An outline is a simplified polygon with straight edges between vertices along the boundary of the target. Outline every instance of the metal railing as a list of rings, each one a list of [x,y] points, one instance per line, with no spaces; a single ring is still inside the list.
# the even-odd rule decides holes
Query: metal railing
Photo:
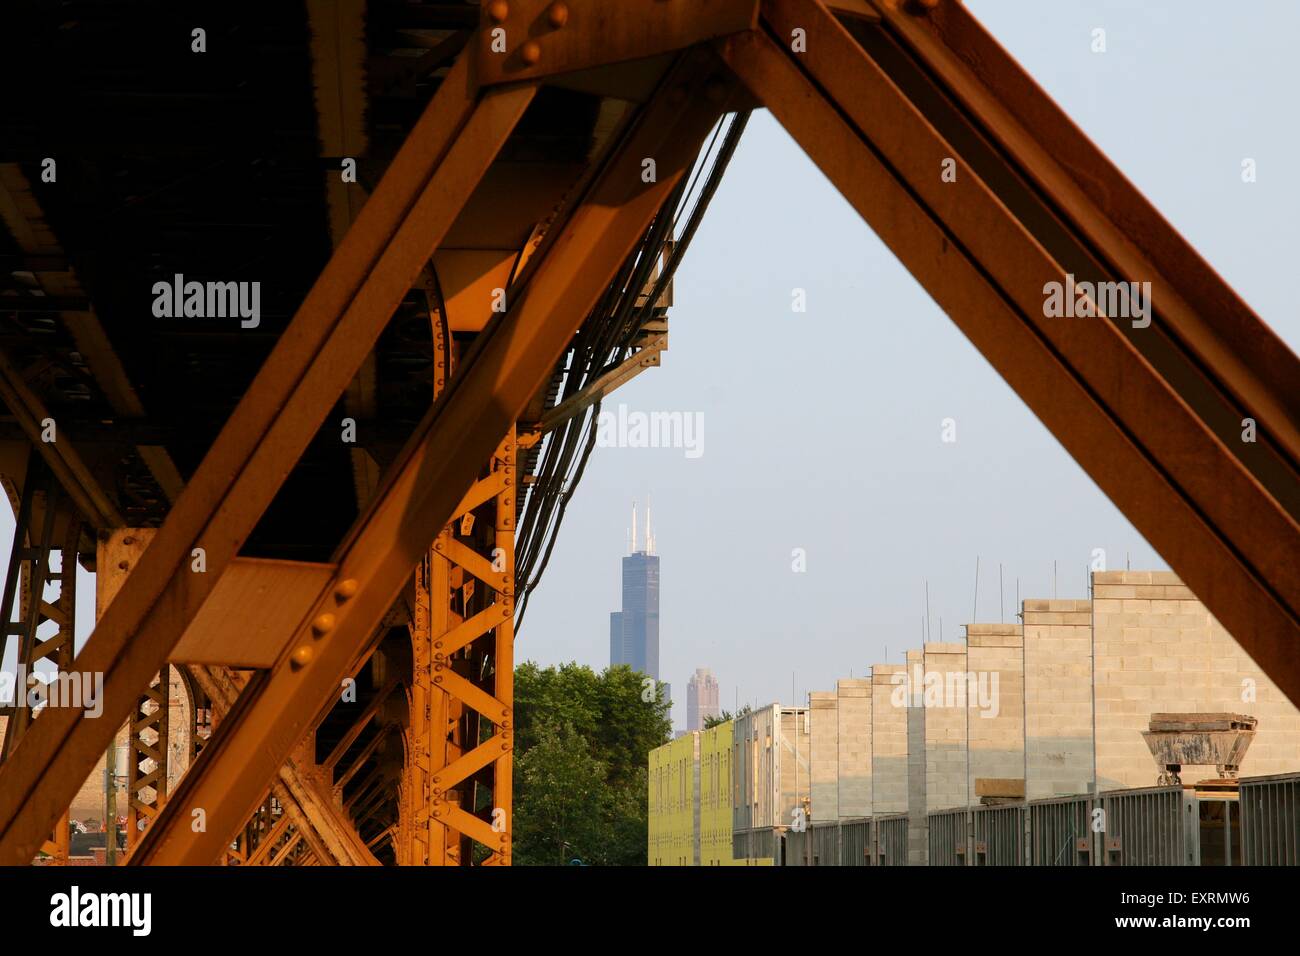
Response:
[[[1093,866],[1095,840],[1091,825],[1092,798],[1086,794],[1030,801],[1028,805],[1030,837],[1030,866]]]
[[[1193,790],[1175,786],[1106,791],[1098,795],[1080,794],[1005,805],[965,807],[928,814],[928,865],[1019,866],[1092,866],[1300,865],[1300,773],[1240,779],[1238,791]],[[908,814],[815,823],[805,831],[785,833],[784,860],[786,865],[856,866],[908,865]],[[781,837],[771,829],[736,832],[736,856],[768,856],[781,863]]]
[[[1022,866],[1026,864],[1026,827],[1027,815],[1026,806],[1019,804],[980,806],[971,808],[973,844],[971,855],[971,864],[977,866]]]
[[[964,808],[939,811],[928,814],[928,864],[932,866],[968,866],[970,837],[970,811]]]
[[[1239,801],[1241,816],[1241,841],[1244,863],[1248,865],[1300,865],[1300,774],[1285,774],[1241,779],[1239,787]]]
[[[1199,865],[1199,806],[1196,796],[1176,786],[1110,791],[1101,794],[1097,803],[1103,812],[1105,850],[1104,865],[1159,865],[1164,866]]]

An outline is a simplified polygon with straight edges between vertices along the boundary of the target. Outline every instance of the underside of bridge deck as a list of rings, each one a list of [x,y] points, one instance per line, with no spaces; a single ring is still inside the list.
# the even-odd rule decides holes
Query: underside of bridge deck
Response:
[[[129,728],[131,863],[502,865],[511,862],[514,630],[586,458],[600,399],[666,347],[666,288],[752,109],[766,106],[1048,428],[1293,701],[1300,701],[1300,363],[958,3],[891,0],[626,0],[616,17],[602,0],[497,0],[482,4],[347,0],[213,8],[198,21],[179,4],[74,1],[56,6],[20,4],[0,15],[8,39],[29,37],[38,54],[0,61],[44,64],[48,79],[0,75],[0,88],[24,92],[0,112],[0,475],[18,521],[2,611],[22,662],[104,675],[103,718],[65,708],[11,709],[0,761],[0,863],[30,862],[120,728]],[[168,782],[167,695],[173,674],[188,697],[188,769]],[[74,560],[97,572],[97,628],[73,657]],[[1081,318],[1061,318],[1044,304],[1052,287],[1080,290]],[[62,586],[57,602],[40,599],[47,578]]]

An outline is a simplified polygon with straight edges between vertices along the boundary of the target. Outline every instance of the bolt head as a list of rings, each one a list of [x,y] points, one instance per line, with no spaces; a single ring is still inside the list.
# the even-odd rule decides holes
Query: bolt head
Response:
[[[493,22],[500,23],[504,22],[507,18],[509,14],[509,7],[506,0],[493,0],[487,6],[487,12],[489,17]]]
[[[296,669],[300,669],[310,663],[314,656],[313,648],[309,645],[301,645],[292,652],[291,659],[291,665]]]
[[[312,631],[317,638],[322,637],[334,629],[336,619],[334,615],[329,613],[325,613],[318,616],[312,623]]]
[[[335,592],[336,598],[340,601],[345,601],[350,599],[355,596],[359,589],[359,583],[356,579],[348,578],[338,583]]]
[[[569,10],[567,4],[560,0],[556,0],[548,9],[547,14],[548,22],[553,28],[557,29],[561,28],[566,24],[569,17]]]
[[[541,54],[540,46],[534,41],[527,41],[521,48],[521,57],[524,63],[530,66],[534,65],[540,60]]]

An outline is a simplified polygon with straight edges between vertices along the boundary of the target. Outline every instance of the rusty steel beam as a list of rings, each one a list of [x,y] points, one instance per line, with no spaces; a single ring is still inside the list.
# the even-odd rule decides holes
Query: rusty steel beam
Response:
[[[398,686],[397,675],[390,675],[357,717],[322,764],[326,769],[332,770],[383,705],[389,696]]]
[[[1211,323],[1189,319],[1209,291],[1213,301],[1238,303],[1233,314],[1251,341],[1265,341],[1271,334],[1210,271],[1151,266],[1098,224],[1122,213],[1080,193],[1073,216],[1056,205],[1057,189],[1036,187],[1042,155],[1015,162],[998,145],[983,116],[962,106],[977,99],[970,76],[960,90],[944,89],[893,32],[865,23],[851,36],[816,0],[770,0],[763,5],[764,30],[719,42],[723,57],[1014,389],[1290,698],[1300,701],[1300,564],[1300,528],[1290,504],[1300,489],[1285,427],[1275,428],[1268,461],[1239,441],[1242,417],[1284,425],[1294,397],[1262,372],[1249,384],[1233,377],[1234,367],[1187,346]],[[1050,318],[1044,305],[1048,282],[1065,283],[1069,274],[1081,282],[1152,281],[1152,322],[1136,326],[1126,314],[1083,319]],[[785,40],[796,26],[806,31],[808,55],[793,53]],[[1091,172],[1103,185],[1120,175],[1098,155]],[[1162,240],[1175,233],[1152,212],[1142,225]],[[941,177],[947,158],[956,160],[956,182]],[[957,5],[943,5],[943,16],[965,17]],[[900,21],[916,17],[882,2]],[[1256,406],[1244,401],[1253,391],[1267,397]]]
[[[269,792],[293,818],[293,824],[319,860],[341,865],[377,865],[378,861],[368,851],[359,848],[359,838],[349,823],[336,809],[331,798],[312,783],[310,769],[302,766],[309,762],[306,744],[281,767],[277,779],[269,786]],[[230,712],[241,691],[226,668],[194,666],[188,669],[192,677],[222,715]]]
[[[4,353],[0,350],[0,397],[27,436],[33,448],[44,460],[84,518],[96,529],[121,527],[125,522],[116,506],[96,480],[77,452],[65,430],[61,430],[39,398],[26,383]],[[54,422],[54,440],[45,441],[45,422]]]
[[[710,0],[706,2],[664,2],[660,0],[621,0],[617,5],[604,0],[512,0],[508,3],[484,4],[480,29],[471,40],[469,48],[477,81],[483,85],[531,80],[678,52],[723,36],[751,29],[757,25],[758,0]]]
[[[566,345],[691,163],[709,129],[731,101],[736,89],[712,56],[699,53],[675,68],[558,233],[534,256],[519,289],[511,291],[508,310],[485,329],[457,375],[422,422],[370,506],[338,553],[338,583],[301,625],[288,651],[262,681],[250,687],[216,733],[141,846],[137,861],[158,864],[201,863],[214,857],[246,818],[289,749],[336,692],[361,647],[409,581],[410,574],[503,435],[553,370]],[[192,806],[208,809],[208,831],[196,834],[184,822]],[[640,177],[644,157],[657,158],[658,180],[648,184]]]
[[[156,673],[328,414],[533,97],[532,88],[500,89],[478,98],[465,67],[457,65],[446,78],[347,236],[342,242],[170,513],[137,569],[100,622],[82,652],[81,667],[104,674],[104,720],[80,721],[66,708],[50,714],[26,738],[0,776],[0,863],[18,863],[30,858],[111,737],[111,728],[126,717],[137,693]],[[206,573],[191,573],[191,553],[196,547],[205,550]]]

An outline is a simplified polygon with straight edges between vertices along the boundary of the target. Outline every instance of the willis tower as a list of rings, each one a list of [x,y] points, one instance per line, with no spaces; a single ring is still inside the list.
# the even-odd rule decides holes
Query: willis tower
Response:
[[[650,510],[647,504],[645,546],[638,551],[637,516],[635,502],[633,506],[630,553],[622,559],[622,610],[610,613],[610,665],[623,664],[658,681],[659,675],[659,558],[654,552],[654,541],[650,523]]]

